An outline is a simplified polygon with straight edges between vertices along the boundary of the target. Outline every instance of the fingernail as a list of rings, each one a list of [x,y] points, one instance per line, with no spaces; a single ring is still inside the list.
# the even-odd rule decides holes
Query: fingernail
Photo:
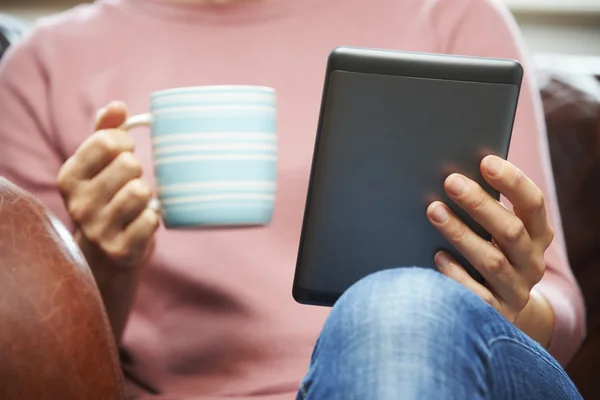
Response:
[[[502,171],[503,170],[503,166],[499,159],[493,156],[491,156],[485,159],[485,168],[487,173],[491,176],[495,176],[499,175]]]
[[[467,189],[467,182],[464,178],[459,175],[452,175],[449,180],[448,185],[449,183],[449,190],[453,195],[458,196],[464,193]]]
[[[435,255],[434,260],[435,262],[438,267],[443,268],[449,265],[450,263],[450,259],[446,254],[442,252],[439,252]]]
[[[449,218],[449,214],[446,209],[442,204],[438,204],[433,208],[431,216],[433,220],[436,222],[441,224],[446,222]]]

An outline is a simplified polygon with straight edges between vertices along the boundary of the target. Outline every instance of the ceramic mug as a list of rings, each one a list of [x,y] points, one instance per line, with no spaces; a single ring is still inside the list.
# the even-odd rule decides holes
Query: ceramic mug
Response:
[[[273,88],[258,86],[203,86],[163,90],[153,93],[150,98],[150,113],[130,117],[121,128],[128,129],[141,125],[149,125],[151,133],[153,166],[157,188],[157,199],[152,204],[160,209],[165,226],[169,228],[244,226],[264,225],[270,223],[273,214],[276,190],[277,150],[276,117],[276,96]]]

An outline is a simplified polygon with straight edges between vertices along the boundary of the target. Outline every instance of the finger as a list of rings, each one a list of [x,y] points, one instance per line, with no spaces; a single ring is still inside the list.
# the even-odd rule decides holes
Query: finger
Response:
[[[473,279],[465,269],[452,257],[446,252],[441,251],[435,254],[434,260],[437,267],[442,274],[456,281],[474,292],[494,308],[499,309],[500,305],[499,302],[489,289]]]
[[[73,156],[70,167],[71,171],[72,179],[77,180],[91,179],[103,169],[122,152],[126,151],[131,152],[134,150],[134,143],[128,132],[118,129],[110,129],[96,132],[85,141],[77,150]]]
[[[152,192],[149,185],[140,179],[135,179],[128,182],[113,198],[106,209],[106,216],[111,222],[107,235],[115,235],[122,231],[148,208],[148,204],[152,196]]]
[[[451,199],[464,210],[478,223],[491,234],[498,246],[502,249],[512,265],[518,268],[523,268],[527,266],[530,259],[532,241],[522,221],[514,214],[493,198],[475,182],[459,174],[452,174],[445,180],[445,189]]]
[[[519,169],[507,161],[495,156],[487,156],[482,160],[481,169],[485,180],[494,188],[500,192],[512,203],[515,213],[523,222],[529,234],[534,240],[542,238],[547,239],[550,228],[546,213],[544,196],[540,189]]]
[[[517,306],[521,306],[524,298],[529,295],[529,289],[523,283],[523,279],[505,256],[500,249],[483,239],[474,232],[442,203],[436,201],[428,207],[427,214],[430,221],[447,240],[478,270],[496,294],[506,303]]]
[[[80,226],[87,239],[96,244],[111,242],[124,231],[126,226],[143,212],[147,206],[148,202],[152,195],[152,192],[148,184],[139,179],[135,179],[126,183],[122,189],[112,198],[108,204],[100,203],[98,199],[93,198],[89,196],[80,198],[85,200],[72,201],[73,206],[70,210],[72,217]],[[86,204],[81,207],[80,204]]]
[[[113,101],[103,108],[99,110],[96,114],[94,131],[102,130],[107,129],[112,129],[116,128],[120,126],[126,121],[128,113],[127,107],[125,103],[121,101]]]
[[[132,264],[140,261],[148,250],[152,242],[152,238],[159,225],[159,218],[156,211],[146,208],[137,218],[128,225],[128,227],[109,244],[103,249],[111,259],[120,264]]]
[[[101,171],[90,181],[89,192],[93,193],[92,197],[98,202],[102,204],[108,203],[127,183],[142,176],[142,166],[136,157],[130,151],[123,151],[115,158]]]

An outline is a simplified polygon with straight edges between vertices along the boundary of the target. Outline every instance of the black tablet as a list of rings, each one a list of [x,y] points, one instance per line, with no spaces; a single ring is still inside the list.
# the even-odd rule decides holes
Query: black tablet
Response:
[[[331,306],[347,288],[370,273],[384,269],[408,266],[435,268],[434,254],[443,248],[457,258],[478,281],[483,281],[480,275],[437,231],[426,218],[426,208],[434,200],[442,200],[479,235],[490,241],[490,235],[452,202],[444,192],[443,182],[450,173],[459,172],[476,181],[497,200],[500,195],[484,181],[480,171],[480,161],[491,153],[506,159],[523,73],[519,63],[512,60],[482,58],[358,48],[340,47],[331,52],[328,60],[318,127],[293,288],[293,296],[299,303]]]

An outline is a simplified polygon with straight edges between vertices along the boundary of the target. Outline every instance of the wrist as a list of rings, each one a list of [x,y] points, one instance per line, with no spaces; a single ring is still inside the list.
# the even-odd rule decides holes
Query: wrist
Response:
[[[543,295],[534,288],[531,292],[529,301],[515,322],[516,326],[533,339],[540,343],[545,348],[549,347],[554,331],[554,312],[550,304]]]
[[[75,240],[81,251],[93,275],[97,285],[102,293],[106,290],[106,287],[111,285],[116,280],[120,280],[124,279],[129,280],[138,274],[139,268],[130,268],[121,266],[112,261],[102,250],[98,245],[88,240],[81,231],[77,230],[74,234]]]
[[[76,231],[75,236],[76,241],[88,263],[91,270],[104,303],[107,315],[117,343],[119,343],[128,318],[129,312],[136,290],[142,268],[136,267],[127,267],[119,265],[114,262],[102,251],[100,247],[87,239],[80,231]]]

